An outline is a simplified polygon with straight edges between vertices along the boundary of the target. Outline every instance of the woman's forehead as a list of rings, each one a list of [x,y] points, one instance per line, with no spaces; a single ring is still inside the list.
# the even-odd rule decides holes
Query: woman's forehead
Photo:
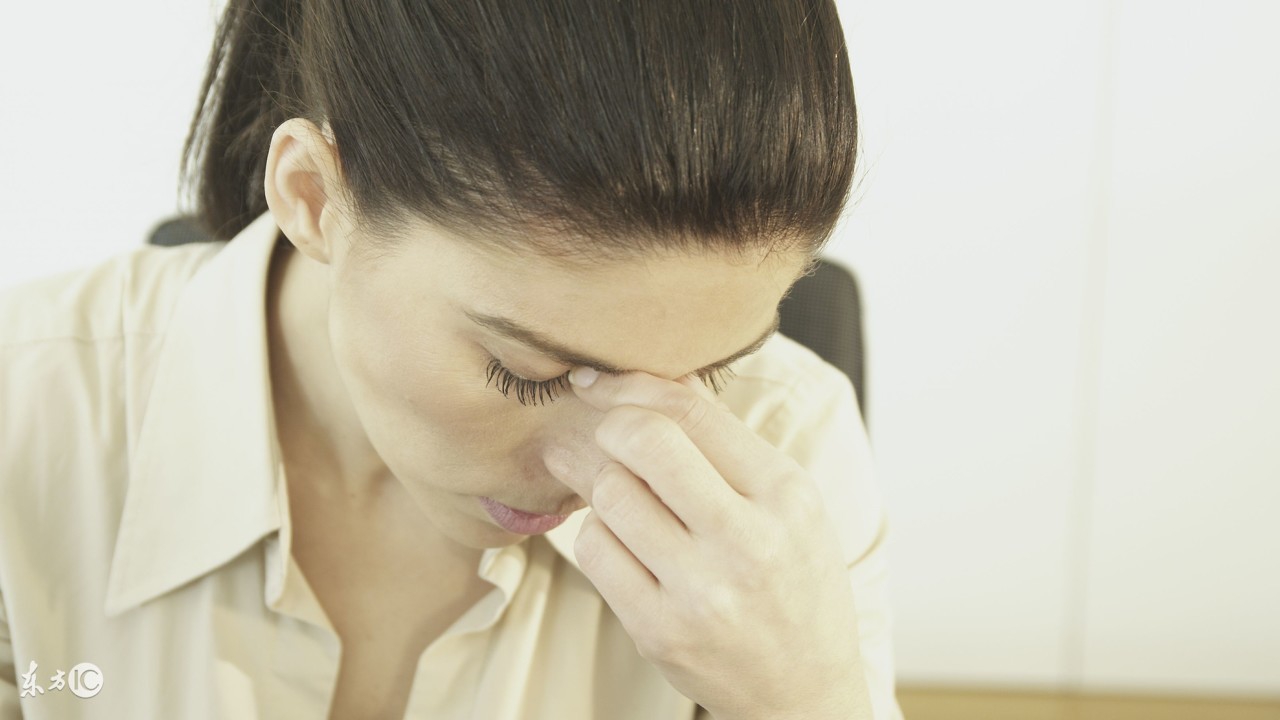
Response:
[[[807,257],[800,253],[772,253],[762,250],[751,256],[705,251],[693,254],[665,250],[642,253],[630,258],[571,263],[529,249],[522,253],[515,249],[518,239],[505,244],[506,249],[495,251],[493,243],[476,243],[453,232],[428,226],[407,239],[407,248],[394,259],[396,283],[418,295],[428,283],[453,304],[479,314],[516,319],[593,313],[617,324],[636,317],[681,317],[694,312],[728,321],[740,320],[742,316],[764,318],[806,267]]]
[[[486,336],[527,349],[561,365],[588,365],[605,372],[624,372],[632,368],[675,377],[753,352],[777,330],[777,306],[792,281],[795,267],[778,263],[763,265],[732,264],[705,258],[674,258],[627,265],[617,264],[571,273],[520,266],[508,273],[488,268],[470,282],[456,285],[451,300],[461,324]]]

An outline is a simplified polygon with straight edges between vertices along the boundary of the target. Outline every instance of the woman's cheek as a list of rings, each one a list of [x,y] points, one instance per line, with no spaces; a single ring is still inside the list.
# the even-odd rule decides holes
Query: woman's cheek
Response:
[[[398,389],[400,424],[422,434],[446,441],[451,445],[472,447],[500,443],[518,423],[518,415],[508,406],[515,402],[505,398],[492,386],[486,387],[481,364],[472,369],[456,362],[447,368],[422,364],[410,368],[398,368],[394,377],[406,378]]]

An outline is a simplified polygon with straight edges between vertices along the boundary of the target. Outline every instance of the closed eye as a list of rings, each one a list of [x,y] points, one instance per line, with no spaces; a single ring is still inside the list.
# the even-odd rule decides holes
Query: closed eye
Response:
[[[517,401],[524,405],[544,405],[555,401],[568,387],[568,372],[549,380],[538,381],[522,377],[508,369],[496,358],[491,358],[486,368],[486,387],[492,384],[506,397],[510,398],[514,391]],[[728,380],[736,375],[729,366],[723,366],[697,376],[717,394],[722,392]]]

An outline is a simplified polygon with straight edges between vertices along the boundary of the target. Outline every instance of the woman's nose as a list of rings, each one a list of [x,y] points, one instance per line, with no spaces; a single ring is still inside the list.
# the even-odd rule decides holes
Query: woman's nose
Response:
[[[594,433],[596,423],[586,424],[576,424],[549,439],[541,449],[541,460],[553,477],[589,503],[591,486],[601,467],[612,460],[595,444]]]

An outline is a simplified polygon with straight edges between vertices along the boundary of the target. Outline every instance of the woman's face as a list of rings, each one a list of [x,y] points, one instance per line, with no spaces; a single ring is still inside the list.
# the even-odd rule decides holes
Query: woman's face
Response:
[[[493,522],[478,500],[483,496],[529,512],[568,513],[586,504],[545,469],[542,450],[553,444],[570,449],[584,463],[605,459],[591,438],[602,413],[577,399],[565,381],[539,389],[515,379],[502,383],[503,370],[531,381],[555,380],[572,367],[503,328],[520,328],[545,343],[624,369],[638,369],[673,380],[726,358],[758,341],[774,324],[778,302],[801,270],[802,257],[776,257],[735,264],[723,256],[664,256],[590,268],[569,266],[532,254],[518,255],[483,251],[437,229],[424,227],[396,257],[373,263],[345,254],[330,267],[329,337],[337,371],[372,446],[423,512],[444,534],[469,547],[495,547],[520,540]]]
[[[272,213],[300,252],[289,251],[272,309],[272,375],[279,424],[282,413],[303,419],[284,423],[284,436],[300,438],[311,471],[355,475],[338,478],[340,485],[393,479],[441,534],[466,548],[501,547],[521,540],[491,519],[479,500],[486,497],[527,512],[561,514],[582,508],[585,502],[546,470],[543,451],[555,445],[574,462],[595,465],[607,460],[592,438],[603,413],[581,402],[564,381],[543,390],[504,376],[505,371],[532,382],[560,379],[571,367],[530,339],[621,370],[641,370],[672,381],[721,361],[753,345],[775,327],[778,303],[806,265],[803,255],[759,252],[743,260],[723,255],[654,254],[643,259],[575,266],[533,253],[515,237],[499,251],[423,223],[409,229],[392,257],[359,251],[369,247],[342,205],[317,199],[315,177],[335,177],[334,162],[311,125],[295,118],[277,129],[268,160],[266,191]]]

